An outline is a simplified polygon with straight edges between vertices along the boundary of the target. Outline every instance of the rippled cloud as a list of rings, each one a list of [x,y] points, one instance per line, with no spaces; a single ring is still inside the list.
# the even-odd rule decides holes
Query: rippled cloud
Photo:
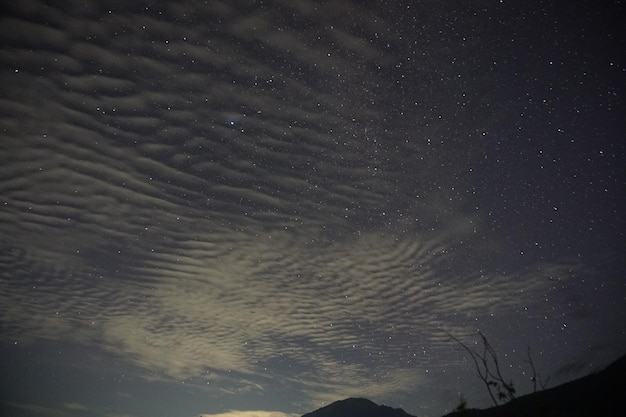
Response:
[[[436,367],[434,356],[451,360],[460,357],[447,333],[466,337],[493,317],[540,318],[559,324],[551,306],[539,300],[566,291],[582,263],[565,257],[549,260],[534,259],[514,267],[500,266],[518,255],[491,227],[471,190],[472,165],[482,156],[483,143],[435,142],[436,133],[451,128],[437,118],[441,109],[418,107],[425,99],[442,100],[453,93],[418,88],[398,114],[380,112],[392,100],[401,62],[389,52],[403,47],[403,37],[389,32],[390,23],[382,11],[349,2],[321,7],[311,1],[275,2],[271,10],[245,2],[110,6],[95,2],[81,2],[83,8],[52,6],[33,1],[14,4],[0,22],[2,72],[0,192],[2,205],[0,299],[2,341],[28,345],[43,340],[64,340],[95,347],[137,367],[137,377],[162,381],[183,380],[216,395],[247,392],[267,392],[285,386],[300,393],[293,401],[303,407],[364,393],[379,399],[428,384],[422,371]],[[443,50],[415,76],[431,78],[448,54]],[[235,411],[207,416],[279,417],[287,414],[257,411]],[[458,127],[475,134],[481,122]]]

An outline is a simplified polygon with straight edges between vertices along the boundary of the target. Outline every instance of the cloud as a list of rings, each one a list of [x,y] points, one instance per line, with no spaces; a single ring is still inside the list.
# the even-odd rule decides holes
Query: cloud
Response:
[[[384,50],[403,46],[384,29],[391,25],[380,12],[345,2],[325,9],[322,17],[312,2],[302,1],[281,7],[277,14],[214,2],[201,6],[180,25],[176,20],[119,9],[100,15],[76,16],[72,10],[46,7],[45,24],[20,18],[4,19],[1,36],[15,47],[2,55],[10,71],[3,74],[2,125],[4,129],[0,162],[0,193],[2,197],[0,307],[6,337],[27,345],[41,339],[71,341],[104,350],[139,368],[138,377],[190,381],[212,392],[267,391],[271,380],[289,381],[310,400],[328,401],[366,391],[380,397],[423,383],[422,371],[438,360],[459,356],[444,331],[464,337],[494,316],[554,323],[569,306],[544,303],[546,297],[562,297],[580,270],[580,261],[563,258],[522,260],[488,222],[473,193],[468,167],[483,159],[483,143],[467,144],[457,138],[480,127],[470,123],[451,138],[440,132],[453,128],[435,118],[441,109],[406,105],[394,116],[385,102],[397,94],[413,103],[446,101],[455,84],[444,90],[414,86],[410,93],[398,90],[397,67]],[[344,20],[357,10],[369,17],[356,26]],[[182,18],[175,5],[166,6],[163,13]],[[209,28],[218,22],[226,28],[218,35]],[[305,18],[292,17],[296,7]],[[16,14],[29,14],[16,4]],[[24,39],[14,34],[26,30]]]
[[[64,407],[69,410],[80,411],[85,411],[89,409],[86,405],[80,403],[74,402],[72,403],[68,403],[64,404]]]
[[[420,384],[417,369],[431,366],[424,355],[412,355],[423,350],[451,350],[450,342],[440,338],[443,329],[465,335],[464,321],[471,321],[474,316],[512,314],[531,296],[543,292],[549,281],[491,274],[456,276],[447,238],[409,234],[403,240],[373,232],[361,232],[358,237],[328,241],[323,232],[288,233],[251,225],[252,234],[227,232],[216,227],[212,233],[200,223],[186,225],[186,220],[165,215],[151,233],[175,237],[164,241],[151,239],[149,248],[127,246],[125,234],[117,234],[122,240],[114,244],[93,243],[93,249],[83,249],[90,238],[75,235],[78,251],[46,253],[46,246],[39,249],[36,259],[47,259],[57,274],[45,273],[45,281],[36,285],[43,298],[31,298],[32,288],[14,285],[17,281],[2,280],[6,318],[29,333],[50,338],[71,337],[82,343],[94,343],[145,370],[144,377],[194,381],[210,390],[266,390],[266,367],[278,378],[288,380],[309,394],[311,401],[328,401],[367,390],[372,395],[381,396]],[[566,279],[566,266],[545,265],[546,273]],[[120,221],[120,231],[141,228]],[[23,253],[21,262],[27,266],[33,254]],[[456,228],[445,236],[466,236]],[[8,299],[28,300],[19,304],[9,304]],[[27,279],[18,266],[13,273]],[[143,218],[140,208],[133,217]],[[89,276],[93,277],[88,286],[83,280]],[[452,295],[460,290],[464,298]]]
[[[36,404],[14,402],[8,401],[2,402],[10,407],[27,411],[33,415],[51,417],[69,417],[79,415],[80,412],[89,410],[89,408],[79,403],[65,403],[61,408],[47,406]]]

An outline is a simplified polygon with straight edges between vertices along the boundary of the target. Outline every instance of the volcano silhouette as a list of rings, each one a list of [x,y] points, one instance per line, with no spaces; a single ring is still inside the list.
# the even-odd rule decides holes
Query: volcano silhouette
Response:
[[[378,405],[372,401],[362,398],[349,398],[344,400],[338,401],[310,413],[306,414],[301,417],[414,417],[401,409],[397,409],[382,405]]]

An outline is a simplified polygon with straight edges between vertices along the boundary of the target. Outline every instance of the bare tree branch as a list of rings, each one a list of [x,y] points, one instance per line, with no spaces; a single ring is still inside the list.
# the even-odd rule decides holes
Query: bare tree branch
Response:
[[[477,332],[482,342],[482,352],[472,349],[460,340],[448,333],[447,334],[460,345],[463,349],[467,351],[473,361],[479,377],[485,386],[491,399],[496,406],[500,403],[508,402],[514,399],[516,392],[512,381],[507,382],[501,372],[500,365],[496,351],[482,332]]]
[[[538,382],[542,390],[546,389],[549,378],[544,381],[539,374],[537,374],[533,359],[532,359],[530,346],[527,350],[527,359],[523,361],[530,366],[532,373],[531,380],[533,384],[533,392],[537,392],[537,384]]]

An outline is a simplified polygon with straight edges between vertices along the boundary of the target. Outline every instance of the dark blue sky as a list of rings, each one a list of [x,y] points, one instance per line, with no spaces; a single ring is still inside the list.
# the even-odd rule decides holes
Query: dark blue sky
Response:
[[[163,417],[167,416],[278,417],[302,414],[349,396],[366,397],[419,416],[436,417],[453,410],[462,394],[474,408],[490,405],[468,358],[448,333],[472,346],[483,331],[500,354],[504,370],[524,394],[531,388],[525,350],[531,346],[538,371],[554,385],[600,369],[626,352],[624,231],[626,45],[618,18],[625,11],[621,2],[575,2],[564,7],[515,1],[441,2],[296,2],[67,2],[60,6],[33,0],[2,6],[0,17],[0,309],[1,405],[16,416]]]

